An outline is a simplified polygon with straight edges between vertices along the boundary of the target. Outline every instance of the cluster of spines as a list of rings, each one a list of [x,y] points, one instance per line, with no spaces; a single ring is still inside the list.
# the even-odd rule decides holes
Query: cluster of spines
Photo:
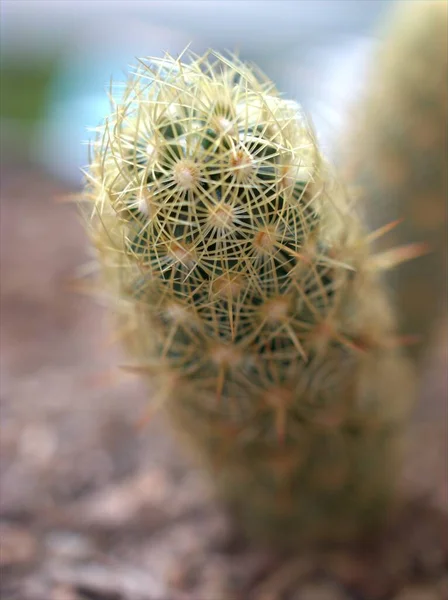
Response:
[[[213,54],[184,63],[171,58],[142,63],[97,139],[89,175],[88,195],[95,200],[91,231],[109,283],[129,310],[129,320],[136,324],[129,345],[139,361],[138,368],[159,381],[167,396],[167,408],[215,469],[223,464],[221,486],[230,478],[236,486],[240,476],[260,484],[258,504],[281,515],[284,487],[291,498],[301,493],[308,510],[299,510],[301,526],[312,511],[323,515],[334,501],[348,522],[351,512],[365,513],[363,502],[370,494],[387,496],[388,484],[380,490],[381,468],[378,463],[371,473],[359,473],[377,444],[377,456],[385,454],[397,432],[397,421],[378,388],[391,384],[389,370],[380,386],[367,371],[384,370],[380,356],[383,351],[396,366],[399,382],[405,369],[392,351],[394,322],[375,282],[374,267],[368,256],[368,245],[349,212],[344,190],[335,184],[317,149],[311,129],[297,105],[281,99],[270,83],[259,79],[243,65]],[[395,403],[401,407],[405,384]],[[243,502],[244,491],[233,489]]]
[[[163,330],[164,345],[161,355],[185,361],[185,369],[198,357],[190,356],[192,347],[204,353],[204,340],[210,341],[210,354],[217,363],[227,362],[226,353],[236,359],[235,347],[249,348],[254,356],[293,361],[297,355],[308,361],[307,340],[312,339],[331,304],[336,290],[335,269],[341,280],[349,270],[331,258],[320,231],[318,205],[326,191],[319,180],[316,147],[298,107],[269,94],[265,84],[248,90],[247,71],[211,68],[203,58],[187,66],[166,59],[144,69],[118,110],[116,119],[106,127],[100,145],[101,182],[110,182],[107,192],[126,241],[122,250],[139,269],[141,275],[131,282],[129,294],[150,306]],[[226,67],[221,57],[219,67]]]

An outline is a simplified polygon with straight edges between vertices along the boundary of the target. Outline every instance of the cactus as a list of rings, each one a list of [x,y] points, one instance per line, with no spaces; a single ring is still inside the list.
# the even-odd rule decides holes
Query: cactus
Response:
[[[393,507],[405,425],[413,393],[413,375],[396,336],[393,315],[378,280],[385,257],[371,256],[369,241],[352,212],[350,198],[317,148],[311,125],[296,103],[283,99],[267,77],[237,60],[210,51],[203,56],[142,60],[98,133],[87,174],[86,194],[90,235],[98,254],[105,288],[116,302],[117,328],[134,363],[127,368],[146,376],[157,389],[153,405],[160,406],[206,468],[218,494],[249,534],[283,545],[348,539],[381,524]]]
[[[387,272],[386,284],[393,292],[402,334],[418,336],[419,343],[409,347],[414,358],[420,361],[424,357],[436,326],[446,315],[447,193],[448,140],[447,135],[448,88],[447,83],[448,61],[448,3],[444,0],[413,1],[396,4],[390,14],[384,32],[384,40],[374,57],[366,89],[356,110],[347,150],[348,180],[359,189],[365,219],[371,228],[377,228],[389,221],[402,221],[392,234],[377,241],[375,250],[382,251],[386,244],[420,243],[427,246],[428,252],[417,260],[411,261],[399,269]]]

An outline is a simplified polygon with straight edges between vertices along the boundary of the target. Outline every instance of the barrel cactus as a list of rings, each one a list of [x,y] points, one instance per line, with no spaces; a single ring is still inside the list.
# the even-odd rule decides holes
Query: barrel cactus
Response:
[[[380,271],[389,266],[388,255],[372,256],[369,247],[372,237],[365,236],[351,209],[351,200],[318,150],[311,125],[297,104],[284,99],[266,77],[236,59],[209,52],[202,56],[188,55],[141,60],[112,109],[93,144],[86,186],[89,231],[99,258],[103,283],[114,303],[118,327],[133,363],[128,367],[148,378],[157,390],[154,399],[208,472],[218,495],[250,534],[286,546],[303,542],[347,539],[379,525],[393,507],[404,429],[413,392],[413,376],[395,332],[394,318],[377,278]]]
[[[376,251],[383,251],[388,244],[419,243],[427,247],[423,257],[387,274],[386,282],[392,291],[402,334],[418,336],[418,343],[409,347],[414,358],[420,361],[425,355],[435,329],[446,316],[447,196],[448,134],[448,2],[444,0],[415,0],[396,3],[388,14],[387,22],[382,30],[383,42],[373,57],[366,88],[354,115],[346,151],[348,180],[358,189],[362,209],[368,226],[374,229],[390,221],[402,221],[392,234],[376,241]]]

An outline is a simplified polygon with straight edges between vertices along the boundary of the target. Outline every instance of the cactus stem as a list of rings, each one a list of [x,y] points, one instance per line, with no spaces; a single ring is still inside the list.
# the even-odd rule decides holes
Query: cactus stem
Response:
[[[135,363],[121,369],[149,379],[156,392],[148,413],[141,420],[142,426],[161,408],[210,471],[219,494],[249,531],[287,546],[304,541],[338,540],[382,523],[394,499],[402,429],[396,415],[403,416],[412,400],[412,372],[399,349],[404,341],[394,339],[394,318],[376,272],[417,255],[421,248],[401,248],[370,258],[369,242],[393,229],[398,222],[385,225],[367,239],[352,209],[353,203],[318,149],[313,130],[298,104],[284,100],[272,84],[245,66],[210,52],[186,65],[169,57],[142,62],[96,142],[86,192],[94,206],[88,222],[108,289],[117,300],[119,331],[126,331],[123,341]]]

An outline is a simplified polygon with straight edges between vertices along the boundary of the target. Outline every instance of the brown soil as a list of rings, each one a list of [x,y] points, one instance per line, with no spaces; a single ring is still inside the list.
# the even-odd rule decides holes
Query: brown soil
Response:
[[[4,600],[448,600],[447,485],[446,456],[446,358],[439,343],[427,369],[404,480],[410,503],[380,542],[373,547],[330,551],[318,555],[282,556],[243,541],[222,510],[209,497],[200,472],[188,464],[165,423],[156,418],[142,431],[135,426],[145,409],[147,393],[139,382],[126,375],[118,379],[115,367],[122,358],[108,341],[104,312],[90,297],[73,293],[69,284],[89,258],[85,239],[73,205],[55,202],[55,197],[70,192],[38,172],[10,167],[3,168],[1,195],[1,416],[0,597]]]

